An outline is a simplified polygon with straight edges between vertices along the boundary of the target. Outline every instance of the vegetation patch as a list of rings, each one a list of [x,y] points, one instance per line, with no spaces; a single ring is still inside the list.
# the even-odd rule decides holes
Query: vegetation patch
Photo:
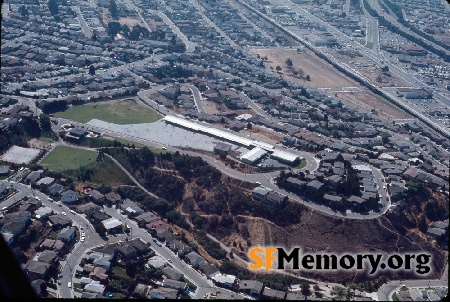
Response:
[[[163,118],[157,112],[151,109],[139,105],[134,101],[128,100],[106,104],[89,104],[78,106],[74,106],[62,112],[55,113],[55,116],[79,122],[86,123],[93,119],[98,119],[107,122],[118,124],[128,124],[151,123]]]
[[[78,179],[79,181],[88,182],[96,184],[103,184],[112,187],[116,187],[122,185],[134,185],[134,183],[123,170],[119,167],[108,157],[102,156],[95,161],[87,165],[74,170],[68,171],[66,173],[73,177]]]
[[[57,146],[42,160],[40,164],[44,167],[50,169],[48,170],[61,171],[70,170],[85,166],[95,161],[97,157],[97,153],[93,151],[78,149],[70,147],[64,146]]]

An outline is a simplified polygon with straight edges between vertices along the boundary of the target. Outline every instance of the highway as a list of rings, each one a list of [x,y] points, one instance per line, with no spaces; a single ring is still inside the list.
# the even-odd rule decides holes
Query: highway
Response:
[[[375,10],[379,16],[382,16],[394,26],[411,35],[438,50],[442,51],[448,55],[450,55],[450,51],[419,35],[412,31],[401,23],[399,22],[397,18],[393,13],[391,15],[389,12],[385,12],[379,3],[379,0],[368,0],[368,4]]]

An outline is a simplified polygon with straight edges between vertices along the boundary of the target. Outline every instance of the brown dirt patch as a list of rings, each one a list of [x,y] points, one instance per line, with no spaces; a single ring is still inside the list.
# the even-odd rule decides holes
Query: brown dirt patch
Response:
[[[277,50],[255,49],[251,52],[258,54],[262,57],[267,56],[274,73],[276,72],[276,66],[282,67],[281,73],[285,78],[306,86],[314,88],[327,88],[350,87],[360,86],[357,83],[338,71],[332,66],[323,60],[317,57],[315,54],[308,50],[304,49],[300,52],[296,50]],[[296,70],[302,69],[306,78],[306,75],[310,75],[311,81],[306,81],[297,77],[287,74],[287,67],[285,61],[289,58],[291,58],[293,62],[293,68]]]
[[[249,241],[251,246],[283,246],[289,249],[293,247],[300,247],[304,252],[347,253],[380,253],[387,254],[425,251],[433,255],[434,274],[432,278],[439,277],[447,259],[447,254],[422,238],[412,231],[402,235],[392,226],[391,219],[397,219],[384,217],[370,220],[346,220],[324,215],[305,209],[301,214],[301,220],[299,224],[283,228],[278,226],[263,219],[239,216],[240,223],[246,222],[250,235]],[[340,273],[302,273],[302,276],[337,282],[359,282],[367,279],[367,275],[358,272]],[[414,274],[384,273],[377,276],[379,278],[400,279],[404,277],[414,278]],[[230,246],[231,239],[225,242]]]
[[[335,94],[333,92],[333,96],[337,95],[338,98],[357,107],[368,111],[375,110],[375,114],[381,118],[390,120],[395,119],[404,119],[411,118],[411,116],[402,110],[397,108],[393,105],[370,92],[366,92],[357,92],[343,93],[339,92]]]

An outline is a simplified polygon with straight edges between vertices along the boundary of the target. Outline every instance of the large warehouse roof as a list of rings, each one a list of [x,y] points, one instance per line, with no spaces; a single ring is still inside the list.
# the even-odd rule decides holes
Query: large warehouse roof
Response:
[[[279,150],[274,150],[272,157],[279,159],[286,162],[292,163],[299,158],[299,156],[295,154]]]
[[[252,163],[256,161],[266,154],[267,152],[264,150],[258,147],[256,147],[251,150],[243,155],[241,157],[242,160],[247,161]]]

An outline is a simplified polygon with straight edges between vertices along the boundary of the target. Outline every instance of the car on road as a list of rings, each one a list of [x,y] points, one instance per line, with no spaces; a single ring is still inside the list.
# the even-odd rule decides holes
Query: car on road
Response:
[[[67,215],[66,212],[62,212],[61,214],[65,216]]]
[[[4,208],[3,206],[1,210],[3,211],[7,209],[6,205]]]
[[[167,262],[172,263],[172,260],[170,259],[167,260],[169,261]]]
[[[75,214],[77,213],[73,210],[71,210],[70,212],[71,214]]]
[[[84,242],[85,241],[85,237],[81,237],[80,240],[80,242]]]
[[[167,150],[167,148],[163,146],[161,149],[163,150]]]

